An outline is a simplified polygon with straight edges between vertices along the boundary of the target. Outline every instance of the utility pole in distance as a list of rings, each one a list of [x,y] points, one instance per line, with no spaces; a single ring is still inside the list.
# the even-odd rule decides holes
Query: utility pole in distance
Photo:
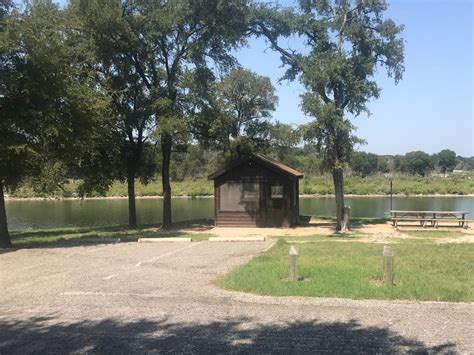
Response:
[[[390,210],[393,210],[393,178],[390,178]]]

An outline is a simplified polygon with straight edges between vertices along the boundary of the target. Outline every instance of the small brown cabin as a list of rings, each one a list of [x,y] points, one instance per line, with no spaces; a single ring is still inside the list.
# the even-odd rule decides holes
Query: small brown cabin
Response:
[[[238,160],[226,167],[208,176],[209,180],[214,180],[215,212],[215,225],[229,227],[289,227],[299,223],[299,180],[303,177],[301,173],[283,164],[262,155],[254,155],[247,158]]]

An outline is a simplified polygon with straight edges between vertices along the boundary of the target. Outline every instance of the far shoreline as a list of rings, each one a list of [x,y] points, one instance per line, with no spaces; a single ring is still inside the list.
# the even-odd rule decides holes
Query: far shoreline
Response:
[[[5,201],[70,201],[93,200],[119,200],[128,199],[128,196],[111,196],[89,197],[82,198],[78,197],[13,197],[6,195],[5,197]],[[393,194],[392,196],[397,198],[404,197],[474,197],[474,194]],[[352,194],[346,194],[343,196],[350,198],[378,198],[385,197],[389,198],[391,194],[370,194],[366,195]],[[334,198],[334,194],[300,194],[299,198]],[[173,199],[208,199],[215,197],[212,195],[192,196],[184,195],[179,196],[172,196]],[[163,199],[163,196],[157,195],[150,196],[136,196],[136,199]]]

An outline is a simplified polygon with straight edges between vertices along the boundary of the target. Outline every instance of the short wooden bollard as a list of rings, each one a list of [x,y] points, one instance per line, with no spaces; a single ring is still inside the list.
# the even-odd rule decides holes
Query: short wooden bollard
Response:
[[[351,207],[347,205],[345,206],[344,207],[343,218],[343,222],[342,231],[349,231],[350,229],[350,221]]]
[[[294,245],[292,245],[291,244],[289,253],[290,259],[289,279],[291,281],[295,281],[298,279],[297,270],[297,265],[298,251]]]
[[[391,247],[389,246],[384,246],[383,251],[383,281],[385,285],[393,285],[394,276],[393,273],[393,252]]]

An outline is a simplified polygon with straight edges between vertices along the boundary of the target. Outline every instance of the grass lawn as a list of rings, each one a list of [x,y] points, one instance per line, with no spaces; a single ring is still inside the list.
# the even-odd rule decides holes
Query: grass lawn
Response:
[[[13,247],[17,248],[49,246],[55,244],[66,241],[81,241],[86,242],[89,240],[100,241],[100,239],[109,242],[119,238],[121,242],[134,242],[141,238],[185,237],[191,237],[193,241],[209,240],[209,234],[194,234],[177,231],[162,231],[158,225],[153,225],[131,229],[126,226],[100,227],[88,228],[67,228],[59,229],[23,231],[11,232],[11,238]]]
[[[333,240],[323,236],[315,237],[318,241],[295,244],[299,250],[298,271],[303,280],[297,281],[288,281],[289,261],[288,253],[290,244],[282,239],[268,252],[256,258],[219,279],[218,284],[225,288],[264,295],[338,297],[356,299],[393,299],[474,302],[474,244],[434,244],[432,239],[438,236],[452,236],[447,231],[438,235],[422,235],[425,240],[421,239],[410,242],[406,240],[399,244],[391,244],[394,250],[395,280],[396,285],[389,287],[381,285],[382,271],[382,255],[383,245],[357,242],[348,239],[344,242]]]

